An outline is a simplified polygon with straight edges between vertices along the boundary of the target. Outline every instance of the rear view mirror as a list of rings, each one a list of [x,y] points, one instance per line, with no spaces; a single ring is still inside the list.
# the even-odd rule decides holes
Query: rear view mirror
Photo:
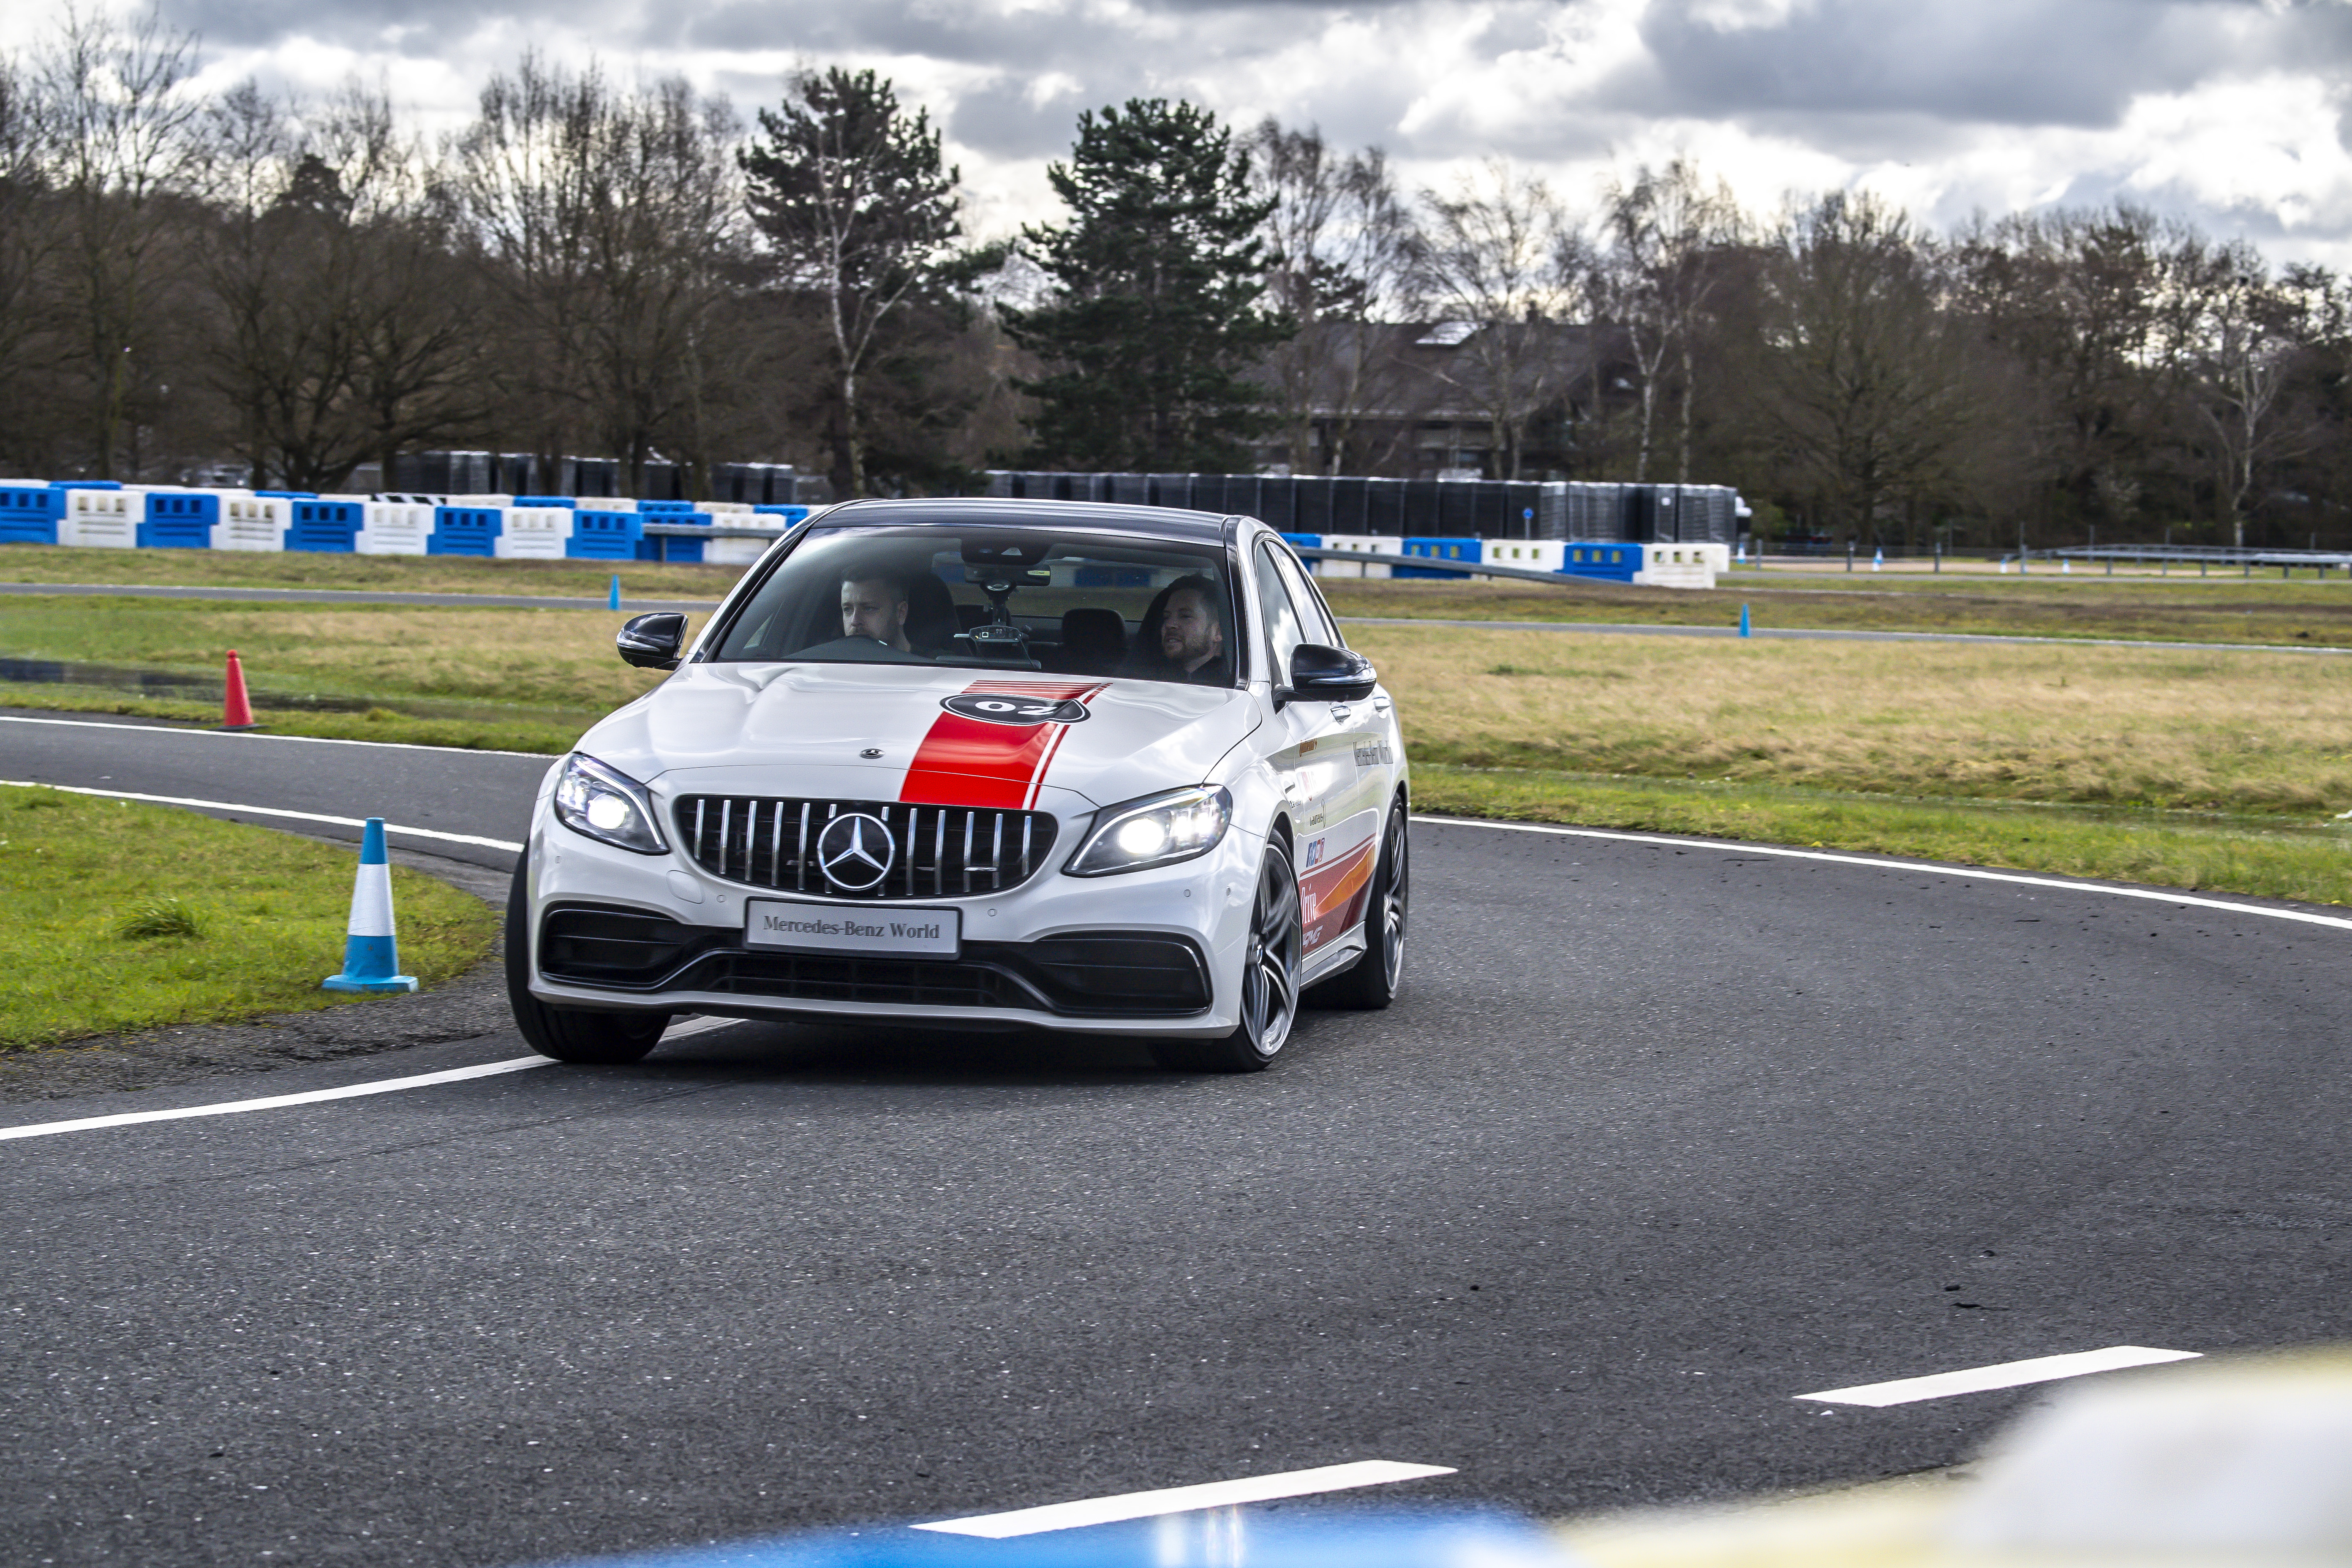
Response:
[[[615,645],[622,660],[635,668],[677,669],[686,638],[688,616],[680,613],[656,612],[631,617],[616,634]]]
[[[1367,658],[1352,650],[1309,643],[1300,645],[1293,651],[1287,692],[1283,694],[1290,700],[1353,702],[1370,697],[1377,682],[1377,671]]]

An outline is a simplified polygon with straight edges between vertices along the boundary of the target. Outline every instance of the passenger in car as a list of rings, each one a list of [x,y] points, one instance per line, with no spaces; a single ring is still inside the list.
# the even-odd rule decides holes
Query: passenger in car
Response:
[[[913,652],[905,631],[909,609],[907,579],[894,569],[877,569],[843,581],[841,608],[843,637],[873,638],[901,653]]]
[[[1134,652],[1119,673],[1127,676],[1229,687],[1233,682],[1232,666],[1227,655],[1222,595],[1214,582],[1201,574],[1187,574],[1164,587],[1146,612]]]

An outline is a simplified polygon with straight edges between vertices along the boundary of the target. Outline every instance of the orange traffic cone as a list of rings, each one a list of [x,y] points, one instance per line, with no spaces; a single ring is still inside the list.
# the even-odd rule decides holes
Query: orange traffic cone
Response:
[[[234,649],[227,652],[223,723],[220,728],[226,731],[249,731],[257,727],[249,701],[239,656]]]

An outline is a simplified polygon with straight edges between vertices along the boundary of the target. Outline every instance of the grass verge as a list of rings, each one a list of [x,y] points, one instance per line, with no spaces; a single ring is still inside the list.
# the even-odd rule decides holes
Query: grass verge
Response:
[[[1325,594],[1342,617],[1444,618],[1733,627],[1745,603],[1757,627],[1768,628],[1937,632],[2000,636],[2352,647],[2352,582],[2330,580],[2056,577],[1805,577],[1798,586],[1776,581],[1776,574],[1742,572],[1722,578],[1713,591],[1658,589],[1580,581],[1561,587],[1512,582],[1325,580]]]
[[[2315,828],[2298,832],[2240,822],[2209,824],[1982,803],[1923,800],[1864,800],[1762,786],[1608,778],[1542,770],[1488,770],[1415,763],[1415,809],[1434,814],[1562,824],[1892,855],[1911,858],[2326,904],[2352,904],[2352,844],[2337,832]]]
[[[662,676],[622,665],[610,641],[623,616],[603,609],[258,605],[237,602],[26,595],[0,598],[0,654],[23,659],[101,665],[218,680],[227,648],[239,650],[260,719],[274,732],[561,753],[595,720],[656,685]],[[0,704],[216,723],[219,709],[205,702],[100,688],[14,681],[0,686]],[[306,706],[320,700],[353,707],[352,712]]]
[[[357,713],[264,707],[257,710],[258,732],[449,748],[561,755],[570,751],[593,719],[483,721],[418,717],[380,705]],[[220,722],[218,704],[175,700],[125,696],[85,688],[0,684],[0,707],[143,718],[210,727]]]
[[[320,990],[320,980],[340,969],[353,878],[354,849],[171,810],[41,789],[0,787],[0,897],[9,914],[0,924],[0,1051],[13,1051],[88,1037],[176,1024],[227,1022],[269,1013],[316,1009],[356,1000]],[[393,868],[403,968],[430,987],[466,971],[488,952],[498,925],[496,913],[475,898],[404,868]]]
[[[736,565],[573,561],[521,561],[446,556],[406,557],[291,552],[278,553],[160,549],[136,550],[91,549],[15,542],[0,544],[0,582],[278,588],[509,595],[604,598],[614,575],[619,575],[625,598],[718,600],[745,570]]]

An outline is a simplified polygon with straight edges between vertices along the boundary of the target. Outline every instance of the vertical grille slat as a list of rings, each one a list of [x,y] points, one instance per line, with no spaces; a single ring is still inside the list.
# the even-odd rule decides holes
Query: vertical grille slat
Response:
[[[1002,892],[1020,885],[1042,869],[1057,833],[1050,814],[887,802],[714,795],[683,796],[673,808],[680,837],[698,866],[724,879],[761,888],[844,900],[881,901]],[[875,889],[859,894],[835,888],[823,876],[815,855],[825,822],[849,812],[875,817],[885,825],[895,854],[890,874]]]

